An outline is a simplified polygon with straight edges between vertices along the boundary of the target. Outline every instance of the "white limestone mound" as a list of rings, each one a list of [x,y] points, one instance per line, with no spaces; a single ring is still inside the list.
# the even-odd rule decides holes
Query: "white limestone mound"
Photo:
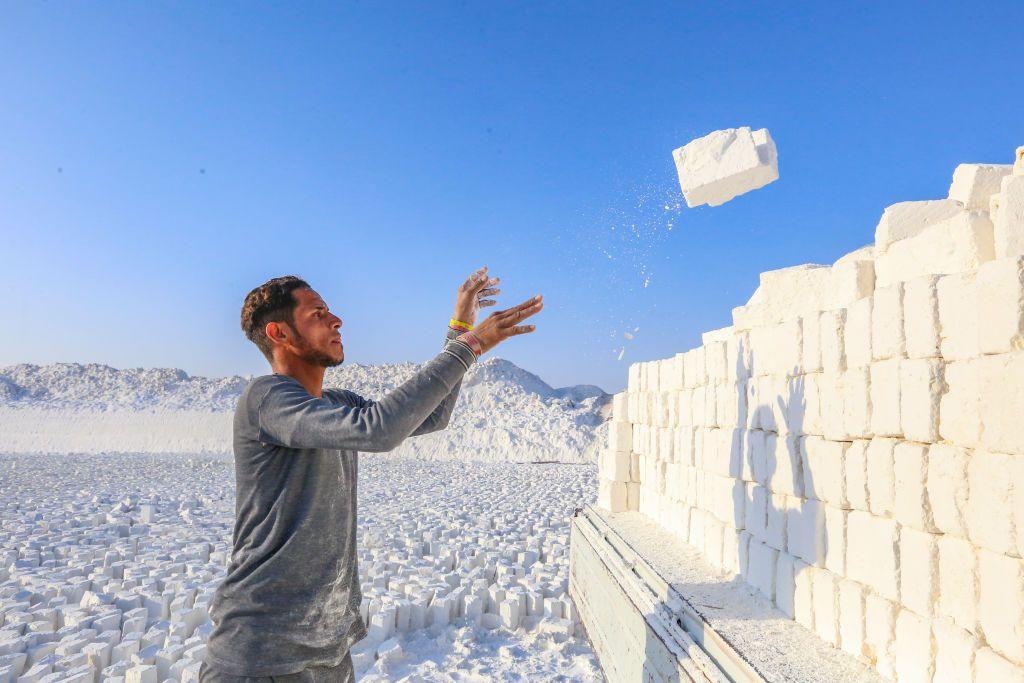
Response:
[[[690,142],[684,146],[674,150],[673,154],[679,177],[680,185],[688,207],[693,207],[703,204],[718,206],[740,195],[762,187],[778,179],[777,153],[775,143],[766,129],[751,130],[748,126],[716,131]]]
[[[99,364],[60,363],[46,366],[22,364],[0,368],[0,450],[9,452],[52,453],[85,452],[230,453],[233,410],[249,379],[237,376],[221,378],[191,376],[179,369],[154,368],[118,369]],[[410,439],[392,453],[429,459],[593,461],[610,412],[610,396],[594,385],[582,385],[555,389],[535,375],[501,358],[490,358],[475,365],[466,376],[452,421],[446,430]],[[327,370],[324,386],[348,389],[375,401],[402,383],[420,367],[415,363],[367,365],[351,364]]]

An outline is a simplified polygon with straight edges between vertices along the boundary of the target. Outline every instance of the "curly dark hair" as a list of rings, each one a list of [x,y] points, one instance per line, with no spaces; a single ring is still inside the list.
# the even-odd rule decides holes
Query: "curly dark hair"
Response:
[[[249,292],[245,298],[241,312],[241,327],[247,338],[257,346],[269,362],[273,362],[272,345],[265,332],[267,322],[286,322],[294,329],[294,320],[293,315],[296,302],[292,293],[296,289],[309,287],[309,283],[296,276],[290,275],[271,279]]]

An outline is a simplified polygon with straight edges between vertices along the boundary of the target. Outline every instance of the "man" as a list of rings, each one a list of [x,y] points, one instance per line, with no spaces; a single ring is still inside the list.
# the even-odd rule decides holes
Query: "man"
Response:
[[[210,606],[214,624],[199,674],[200,683],[334,682],[355,680],[349,648],[367,634],[359,610],[361,600],[356,553],[356,488],[358,451],[389,451],[409,437],[446,428],[464,375],[478,356],[511,336],[534,331],[535,326],[519,324],[544,306],[539,295],[507,310],[496,312],[474,328],[478,308],[495,304],[497,278],[488,277],[485,266],[461,284],[444,349],[404,383],[377,403],[344,390],[322,388],[325,369],[341,364],[345,355],[340,336],[341,320],[306,282],[292,275],[273,279],[248,293],[241,314],[242,329],[268,359],[274,374],[256,377],[240,396],[233,424],[236,488],[236,511],[231,562]]]

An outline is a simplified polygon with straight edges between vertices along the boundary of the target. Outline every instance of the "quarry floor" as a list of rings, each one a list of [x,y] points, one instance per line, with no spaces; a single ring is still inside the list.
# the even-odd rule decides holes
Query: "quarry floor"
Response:
[[[361,681],[602,680],[597,660],[570,610],[558,615],[567,599],[569,525],[574,508],[593,502],[596,495],[596,465],[522,464],[424,461],[361,454],[359,466],[360,573],[363,582],[374,581],[377,598],[388,592],[386,586],[403,568],[426,577],[423,585],[444,585],[444,571],[435,569],[438,558],[453,555],[455,567],[474,564],[467,558],[490,555],[498,563],[497,578],[491,580],[491,593],[523,583],[545,597],[540,613],[523,614],[514,628],[498,617],[499,605],[489,603],[482,619],[453,614],[449,624],[428,623],[420,629],[388,634],[387,656],[376,655],[378,643],[362,641],[357,663]],[[109,513],[120,522],[128,516],[138,525],[141,504],[155,504],[156,513],[146,533],[163,557],[188,556],[190,544],[209,542],[215,550],[230,547],[234,510],[234,472],[231,457],[136,454],[83,455],[0,454],[0,556],[31,548],[42,551],[39,566],[20,570],[41,578],[32,590],[60,587],[61,581],[41,579],[48,572],[65,570],[69,563],[45,555],[51,541],[35,544],[31,539],[48,533],[110,531]],[[200,596],[218,582],[225,568],[215,557],[209,561],[187,559]],[[404,548],[429,545],[427,556],[408,558]],[[199,627],[186,642],[191,649],[209,634]],[[539,561],[518,563],[529,548],[541,549]],[[84,658],[73,655],[63,661],[70,666]]]

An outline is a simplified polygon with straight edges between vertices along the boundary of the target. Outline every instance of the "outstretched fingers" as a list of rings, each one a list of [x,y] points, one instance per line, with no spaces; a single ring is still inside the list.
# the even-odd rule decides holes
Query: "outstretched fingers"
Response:
[[[536,326],[531,324],[532,325],[525,325],[515,326],[509,329],[510,336],[511,336],[529,333],[535,331]]]
[[[485,286],[489,279],[486,275],[487,270],[487,266],[483,266],[471,274],[462,285],[461,288],[464,291],[469,291],[478,290]]]
[[[503,328],[515,325],[525,319],[539,312],[543,307],[543,303],[541,295],[536,296],[510,309],[494,314],[500,316]]]

